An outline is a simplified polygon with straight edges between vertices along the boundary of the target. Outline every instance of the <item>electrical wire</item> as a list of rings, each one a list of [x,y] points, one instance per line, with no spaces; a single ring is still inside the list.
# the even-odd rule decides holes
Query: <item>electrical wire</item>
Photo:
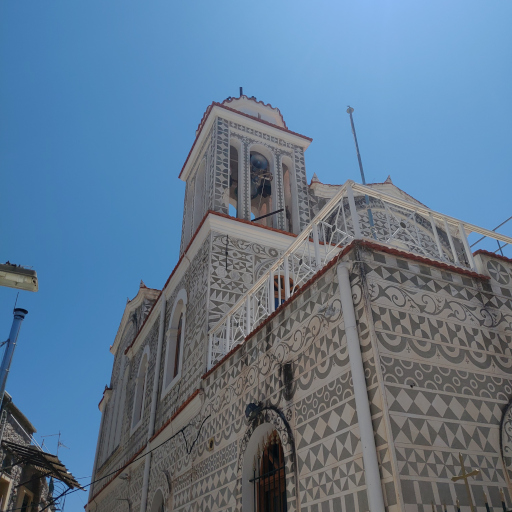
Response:
[[[198,439],[204,424],[211,416],[210,414],[204,418],[200,425],[197,435],[189,450],[185,432],[186,429],[192,425],[189,423],[183,427],[169,438],[147,452],[143,454],[121,467],[86,485],[72,489],[70,488],[60,495],[53,501],[41,509],[40,512],[42,512],[58,500],[79,490],[84,490],[98,482],[120,472],[141,459],[145,457],[176,437],[182,434],[185,441],[185,446],[187,454],[190,455]],[[12,509],[6,512],[12,512],[19,509]]]

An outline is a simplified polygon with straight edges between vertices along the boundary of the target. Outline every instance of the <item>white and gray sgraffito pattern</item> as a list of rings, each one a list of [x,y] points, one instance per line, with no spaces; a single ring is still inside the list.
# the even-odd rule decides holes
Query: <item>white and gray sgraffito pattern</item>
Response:
[[[166,321],[166,330],[170,322],[170,316],[178,293],[183,287],[187,292],[187,304],[185,324],[185,337],[183,351],[182,378],[166,395],[159,399],[159,405],[157,409],[156,430],[164,423],[199,386],[201,376],[205,370],[205,365],[207,344],[206,317],[208,265],[210,240],[207,238],[193,260],[190,266],[181,281],[175,288],[167,304]],[[167,353],[167,346],[165,342],[163,346],[160,374],[163,380],[164,369]]]
[[[115,425],[114,411],[116,410],[115,405],[120,398],[124,368],[123,369],[123,375],[120,374],[125,349],[133,340],[136,334],[141,327],[150,311],[155,301],[147,297],[138,308],[130,314],[123,331],[121,338],[120,345],[115,356],[110,383],[112,390],[112,395],[108,403],[105,408],[103,425],[103,429],[99,434],[100,438],[98,454],[98,466],[99,468],[117,447],[112,445],[112,449],[108,451],[107,446]]]
[[[130,363],[129,378],[126,396],[125,406],[122,412],[122,421],[121,440],[119,446],[102,465],[98,467],[96,473],[98,479],[104,476],[119,468],[146,444],[151,402],[151,395],[154,371],[154,354],[155,356],[158,337],[158,329],[159,321],[157,317],[151,328],[145,341],[135,355]],[[142,356],[146,345],[149,345],[152,356],[149,361],[142,420],[137,428],[132,434],[132,417],[137,374]],[[101,482],[94,490],[94,492],[104,486],[104,482]]]
[[[451,477],[460,474],[459,451],[463,454],[466,468],[480,468],[480,474],[470,481],[476,505],[483,511],[482,492],[486,491],[493,506],[500,506],[499,487],[507,487],[499,441],[499,428],[504,408],[512,396],[512,312],[510,299],[486,293],[487,285],[478,280],[381,253],[366,253],[364,268],[378,343],[388,410],[394,444],[394,454],[399,474],[404,505],[407,512],[424,512],[432,503],[453,505],[458,497],[463,510],[470,510],[463,484],[452,484]],[[501,274],[496,274],[496,279],[503,279]]]
[[[218,212],[228,214],[228,207],[225,201],[226,190],[229,189],[229,126],[227,121],[221,118],[216,118],[216,141],[215,164],[214,197],[213,209]]]
[[[286,142],[282,139],[267,134],[262,131],[252,129],[241,124],[230,121],[229,125],[231,136],[237,137],[244,141],[243,147],[246,149],[248,144],[257,143],[265,145],[271,151],[276,155],[281,155],[285,154],[294,160],[295,168],[295,177],[297,184],[298,202],[299,208],[300,230],[304,229],[310,223],[310,213],[307,182],[304,157],[304,150],[302,147]],[[283,190],[281,174],[276,183],[278,198],[277,204],[282,204],[283,197]],[[247,208],[244,214],[246,219],[250,219],[250,212]],[[248,155],[244,155],[246,160],[248,163]]]
[[[212,232],[212,249],[210,271],[210,294],[208,307],[209,315],[209,329],[219,321],[240,298],[245,292],[249,290],[259,277],[262,267],[270,265],[278,258],[279,252],[274,248],[232,237],[227,240],[228,244],[227,269],[226,268],[226,234]]]
[[[205,424],[197,457],[205,456],[204,446],[208,437],[213,437],[220,450],[237,439],[242,439],[238,459],[240,466],[248,432],[244,412],[247,403],[261,401],[267,406],[280,409],[292,428],[295,454],[287,465],[287,475],[298,475],[298,496],[294,486],[288,491],[288,510],[295,510],[298,497],[303,511],[355,509],[367,511],[367,504],[361,448],[340,304],[335,273],[332,268],[252,338],[223,366],[208,376],[205,382],[206,400],[202,415],[212,415]],[[368,330],[360,293],[357,312],[362,328],[361,336],[364,341],[365,367],[369,381],[369,394],[388,508],[396,505],[396,493],[392,481],[393,476],[385,426],[383,421],[382,400],[378,386]],[[283,363],[290,361],[293,365],[292,401],[282,385],[281,368]],[[229,510],[241,510],[240,496],[235,499],[236,507]],[[327,308],[335,312],[327,318],[324,313]],[[287,433],[277,427],[281,437]],[[207,499],[216,499],[215,494]]]
[[[394,244],[404,244],[405,248],[420,255],[436,259],[440,259],[439,250],[435,238],[430,220],[410,210],[394,206],[372,197],[369,198],[369,203],[372,213],[374,224],[373,229],[369,223],[368,208],[364,196],[355,196],[355,202],[362,234],[369,238],[376,238],[377,241]],[[442,259],[450,263],[454,262],[448,237],[444,229],[437,226],[436,229],[439,239],[443,255]],[[467,260],[462,243],[458,237],[452,233],[452,238],[459,260],[463,265],[468,266]]]
[[[313,219],[321,210],[327,203],[331,199],[326,197],[317,196],[311,188],[308,189],[309,200],[310,214],[310,218]]]
[[[213,189],[214,179],[213,156],[215,152],[215,141],[216,127],[214,124],[205,138],[192,167],[193,171],[192,175],[195,175],[203,159],[206,159],[205,178],[206,187],[204,189],[204,194],[203,198],[204,202],[204,212],[213,208]],[[190,231],[186,232],[185,228],[187,215],[193,217],[193,201],[189,201],[185,194],[184,203],[180,250],[180,257],[188,244],[195,228],[190,228]]]
[[[504,462],[507,473],[508,471],[509,478],[512,477],[512,399],[507,405],[503,414],[500,426],[500,442],[501,452]]]
[[[179,435],[153,453],[148,504],[161,489],[168,510],[241,511],[241,463],[253,429],[244,415],[246,404],[260,401],[267,408],[257,420],[274,423],[286,449],[288,512],[295,511],[299,501],[301,511],[368,510],[362,453],[335,266],[330,269],[289,304],[202,382],[206,344],[207,300],[218,319],[224,312],[221,304],[235,301],[277,256],[269,248],[230,238],[227,275],[225,271],[225,236],[214,232],[201,250],[167,304],[166,325],[179,287],[186,286],[189,302],[186,313],[195,319],[185,337],[184,380],[157,404],[158,429],[199,386],[204,390],[204,406],[187,428],[185,439]],[[479,467],[482,472],[470,483],[480,512],[484,512],[479,497],[485,489],[493,506],[499,506],[498,488],[507,486],[500,441],[500,421],[512,395],[512,300],[507,262],[487,266],[492,281],[486,282],[383,253],[362,250],[350,257],[365,262],[351,272],[351,284],[387,512],[431,512],[431,502],[452,506],[459,497],[463,512],[469,511],[463,484],[453,484],[449,478],[459,473],[458,453],[462,451],[467,469]],[[293,381],[284,387],[282,364],[291,363]],[[122,439],[130,454],[135,452],[138,434]],[[130,481],[132,500],[140,499],[140,488]],[[111,501],[97,510],[122,510]],[[132,375],[138,367],[139,351],[130,366]],[[207,440],[214,438],[214,451],[207,451]],[[156,338],[147,338],[154,355]],[[115,453],[111,460],[127,460]],[[186,450],[197,437],[193,450]]]
[[[305,165],[304,152],[303,148],[296,147],[294,153],[295,179],[296,179],[298,195],[299,199],[298,203],[299,209],[299,217],[300,231],[304,230],[308,225],[311,222],[308,189]]]

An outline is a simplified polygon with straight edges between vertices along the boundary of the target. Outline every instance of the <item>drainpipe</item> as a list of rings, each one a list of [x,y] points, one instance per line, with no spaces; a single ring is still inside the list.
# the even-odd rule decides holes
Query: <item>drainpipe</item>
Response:
[[[148,449],[150,440],[154,433],[154,429],[156,417],[156,409],[158,398],[158,389],[163,341],[164,337],[165,311],[166,301],[164,292],[162,290],[161,301],[159,331],[154,377],[151,404],[147,443]],[[149,480],[151,461],[151,453],[147,453],[145,457],[145,464],[142,489],[140,512],[145,512],[146,510],[149,485]]]
[[[6,342],[7,346],[6,346],[2,362],[0,368],[0,408],[3,401],[7,381],[13,356],[22,322],[28,312],[27,310],[21,308],[17,308],[13,310],[14,317],[9,337]]]
[[[370,411],[370,405],[368,397],[359,338],[356,324],[356,320],[349,275],[350,262],[342,262],[337,267],[340,294],[347,341],[347,346],[353,382],[354,393],[362,446],[364,467],[370,512],[384,512],[385,508],[378,464],[377,454]]]

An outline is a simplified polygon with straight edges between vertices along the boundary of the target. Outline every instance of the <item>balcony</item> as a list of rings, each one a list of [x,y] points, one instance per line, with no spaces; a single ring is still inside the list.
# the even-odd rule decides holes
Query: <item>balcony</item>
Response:
[[[412,200],[408,201],[380,192],[368,186],[359,185],[349,179],[274,264],[209,332],[208,370],[236,346],[244,342],[246,337],[315,274],[319,271],[355,239],[372,241],[454,266],[477,272],[468,236],[481,236],[472,246],[483,241],[492,242],[491,249],[502,254],[512,248],[512,238],[502,235],[436,212]]]

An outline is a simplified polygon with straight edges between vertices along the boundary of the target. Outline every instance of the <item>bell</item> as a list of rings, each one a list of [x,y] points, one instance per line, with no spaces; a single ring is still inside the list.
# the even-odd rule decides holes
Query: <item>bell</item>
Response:
[[[250,162],[252,166],[259,170],[263,170],[267,169],[268,165],[268,160],[262,155],[258,153],[252,153],[250,157]]]

